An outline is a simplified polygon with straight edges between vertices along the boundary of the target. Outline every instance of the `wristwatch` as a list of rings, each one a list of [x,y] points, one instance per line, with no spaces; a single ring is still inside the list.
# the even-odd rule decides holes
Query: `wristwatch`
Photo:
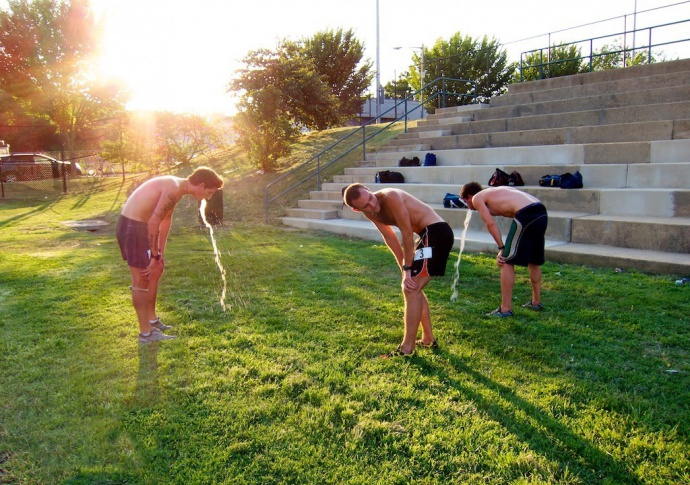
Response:
[[[161,255],[160,253],[156,255],[152,255],[151,258],[152,259],[157,260],[157,261],[161,259]]]
[[[402,270],[405,271],[413,269],[411,268],[413,267],[409,266],[403,264],[402,266]]]

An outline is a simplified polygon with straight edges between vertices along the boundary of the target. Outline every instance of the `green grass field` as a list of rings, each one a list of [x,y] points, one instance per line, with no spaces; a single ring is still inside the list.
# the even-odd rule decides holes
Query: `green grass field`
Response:
[[[674,285],[675,277],[548,263],[544,266],[544,313],[533,313],[518,307],[530,297],[526,271],[517,271],[515,318],[500,321],[482,315],[498,305],[499,283],[493,255],[463,254],[458,301],[449,302],[457,252],[453,252],[446,276],[431,283],[427,290],[440,351],[421,350],[411,359],[380,360],[377,355],[393,349],[402,338],[402,300],[398,270],[385,245],[261,224],[261,205],[247,194],[260,193],[261,179],[257,176],[228,184],[225,190],[226,224],[215,232],[228,275],[230,311],[223,312],[218,300],[222,284],[206,229],[198,227],[195,202],[187,197],[178,206],[166,256],[168,268],[161,285],[158,311],[177,340],[139,346],[127,271],[114,238],[114,225],[129,188],[118,179],[90,181],[81,192],[38,201],[0,201],[0,484],[456,484],[690,484],[690,287]],[[96,218],[112,223],[97,232],[74,231],[60,222]]]

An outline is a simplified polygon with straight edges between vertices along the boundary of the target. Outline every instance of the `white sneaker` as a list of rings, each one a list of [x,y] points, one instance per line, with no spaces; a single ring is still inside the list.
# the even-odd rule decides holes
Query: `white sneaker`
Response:
[[[138,343],[146,343],[159,341],[166,340],[174,339],[177,337],[173,336],[164,334],[159,330],[157,328],[153,328],[149,335],[144,335],[139,332],[138,339]]]

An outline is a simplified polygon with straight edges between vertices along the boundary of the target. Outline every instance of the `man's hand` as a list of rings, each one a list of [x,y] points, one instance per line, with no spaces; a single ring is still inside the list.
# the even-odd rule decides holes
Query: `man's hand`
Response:
[[[499,267],[504,265],[505,263],[506,265],[506,258],[502,256],[502,250],[499,250],[496,260],[497,264]]]
[[[145,276],[149,276],[150,275],[157,264],[163,264],[163,261],[162,256],[160,260],[158,260],[151,258],[148,266],[140,273]]]
[[[413,279],[410,271],[404,271],[403,274],[402,286],[404,291],[405,290],[412,291],[417,289],[419,287],[418,286],[417,282]]]

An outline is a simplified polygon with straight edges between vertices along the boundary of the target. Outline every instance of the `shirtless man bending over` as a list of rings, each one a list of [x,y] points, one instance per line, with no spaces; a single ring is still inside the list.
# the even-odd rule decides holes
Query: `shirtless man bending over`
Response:
[[[542,277],[541,266],[544,262],[545,233],[548,222],[547,211],[543,204],[535,197],[512,187],[507,186],[482,188],[478,182],[472,182],[463,186],[460,191],[460,197],[470,209],[478,211],[498,246],[497,263],[500,269],[501,291],[501,303],[499,307],[487,315],[499,317],[512,317],[512,296],[515,278],[514,265],[528,266],[532,290],[531,301],[521,306],[537,311],[542,310],[541,295],[541,283]],[[498,225],[492,216],[501,216],[514,218],[504,244]]]
[[[184,195],[190,194],[198,201],[210,198],[223,184],[222,180],[211,168],[199,167],[187,179],[173,176],[162,176],[150,179],[139,186],[126,201],[117,224],[116,233],[123,259],[128,263],[132,278],[132,300],[139,323],[139,342],[143,343],[170,339],[175,337],[161,333],[171,327],[163,324],[156,314],[155,306],[159,282],[164,270],[164,252],[175,206]]]
[[[412,354],[416,346],[437,348],[437,342],[433,334],[428,301],[423,290],[433,276],[441,276],[445,274],[446,263],[454,241],[453,231],[447,223],[429,206],[402,190],[390,188],[374,192],[361,184],[353,184],[343,189],[343,202],[354,210],[362,212],[377,228],[383,237],[384,241],[395,257],[402,272],[402,290],[405,302],[404,313],[405,331],[403,341],[395,350],[381,357],[389,357]],[[396,225],[402,236],[402,245],[392,227]],[[416,340],[418,329],[421,322],[423,338]],[[415,249],[414,242],[414,233],[419,234],[420,240]]]

